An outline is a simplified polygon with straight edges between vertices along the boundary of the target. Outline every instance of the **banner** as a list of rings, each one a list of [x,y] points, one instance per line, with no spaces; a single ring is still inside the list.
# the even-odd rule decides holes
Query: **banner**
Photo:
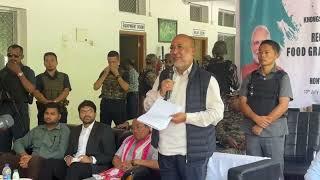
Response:
[[[279,43],[281,47],[281,54],[277,61],[277,65],[288,73],[290,78],[293,92],[294,100],[290,102],[290,107],[295,107],[299,108],[309,106],[313,104],[320,104],[320,1],[316,0],[240,0],[240,51],[240,57],[241,71],[243,78],[254,69],[258,67],[257,60],[257,53],[260,42],[266,39],[272,39]]]

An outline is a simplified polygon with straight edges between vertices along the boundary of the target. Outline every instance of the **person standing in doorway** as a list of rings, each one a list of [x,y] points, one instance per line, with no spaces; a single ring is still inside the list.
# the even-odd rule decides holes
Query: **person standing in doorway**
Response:
[[[129,76],[129,89],[127,95],[127,104],[126,108],[127,112],[127,119],[132,119],[137,118],[139,106],[138,107],[139,101],[139,78],[139,74],[134,67],[135,61],[134,59],[127,59],[125,62],[125,67],[128,72]]]

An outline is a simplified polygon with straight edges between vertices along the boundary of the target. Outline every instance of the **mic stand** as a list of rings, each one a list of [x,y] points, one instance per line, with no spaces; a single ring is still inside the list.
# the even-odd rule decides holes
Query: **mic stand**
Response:
[[[10,106],[10,107],[13,113],[17,115],[17,118],[13,118],[15,123],[21,127],[22,132],[25,132],[27,128],[26,129],[25,123],[22,122],[22,118],[21,114],[18,109],[17,105],[15,101],[10,94],[7,87],[2,78],[1,76],[0,78],[0,87],[3,87],[0,90],[0,105],[5,105],[4,101],[11,102],[7,104]],[[12,106],[9,105],[12,104]],[[14,132],[13,135],[14,137]],[[3,98],[5,99],[2,99]]]

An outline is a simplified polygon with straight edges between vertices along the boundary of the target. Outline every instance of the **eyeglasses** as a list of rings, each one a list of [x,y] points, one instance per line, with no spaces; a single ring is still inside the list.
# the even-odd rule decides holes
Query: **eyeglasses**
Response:
[[[13,54],[8,53],[7,56],[7,57],[12,58],[10,57],[18,58],[21,56]]]

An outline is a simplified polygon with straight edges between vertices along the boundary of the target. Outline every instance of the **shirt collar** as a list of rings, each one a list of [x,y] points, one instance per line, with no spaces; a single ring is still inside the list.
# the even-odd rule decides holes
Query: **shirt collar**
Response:
[[[192,69],[193,63],[192,63],[187,70],[184,71],[182,75],[189,75],[189,73],[190,73]],[[173,69],[175,74],[179,74],[180,75],[177,70],[176,67],[173,66]]]
[[[54,78],[53,79],[57,78],[58,71],[57,69],[52,77],[48,72],[49,71],[45,71],[45,73],[44,74],[50,78]]]
[[[56,127],[51,130],[55,129],[59,129],[57,130],[61,129],[61,123],[58,123]],[[43,125],[39,125],[39,128],[48,130],[45,124]]]
[[[279,66],[273,65],[275,66],[271,69],[270,73],[274,73],[281,69],[282,68],[277,67]],[[259,67],[257,72],[262,75],[263,74],[262,71],[262,67],[261,66]]]
[[[85,127],[84,126],[83,124],[82,126],[82,130],[85,129],[91,130],[95,122],[94,120],[87,128]]]

